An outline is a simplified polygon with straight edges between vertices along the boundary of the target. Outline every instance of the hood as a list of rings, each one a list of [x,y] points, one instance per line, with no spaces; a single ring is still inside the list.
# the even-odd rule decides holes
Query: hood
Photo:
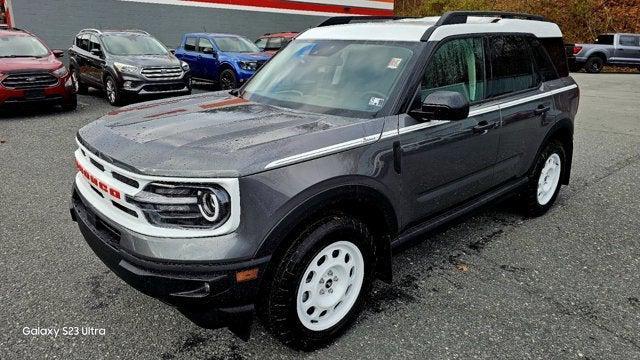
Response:
[[[225,53],[229,56],[241,61],[262,61],[269,60],[273,55],[266,52],[249,53],[229,52],[230,53]]]
[[[27,58],[0,58],[0,73],[31,71],[48,71],[57,69],[64,64],[52,54],[48,56],[40,58],[31,57]]]
[[[363,124],[373,121],[295,111],[248,101],[244,99],[230,96],[224,91],[162,100],[120,108],[79,130],[78,139],[91,151],[95,152],[108,161],[137,173],[160,176],[225,177],[237,177],[264,171],[268,163],[298,154],[379,133],[381,129]]]
[[[164,55],[158,55],[120,56],[113,56],[113,61],[121,62],[129,65],[133,65],[141,67],[160,67],[179,66],[180,62],[174,55],[170,54]]]

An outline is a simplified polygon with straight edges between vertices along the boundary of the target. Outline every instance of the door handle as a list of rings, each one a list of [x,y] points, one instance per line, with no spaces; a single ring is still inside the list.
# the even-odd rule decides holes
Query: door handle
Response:
[[[495,123],[488,123],[487,121],[483,120],[478,123],[478,125],[477,125],[472,128],[474,134],[475,133],[484,133],[489,130],[495,127]]]
[[[551,107],[549,106],[540,105],[537,109],[534,110],[534,114],[537,115],[541,115],[545,114],[551,110]]]

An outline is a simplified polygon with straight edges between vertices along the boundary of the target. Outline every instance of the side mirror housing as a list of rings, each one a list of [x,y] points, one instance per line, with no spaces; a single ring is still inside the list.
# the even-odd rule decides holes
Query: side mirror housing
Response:
[[[469,103],[465,96],[458,92],[446,91],[436,91],[425,98],[419,109],[410,110],[409,115],[415,118],[423,121],[434,120],[452,120],[450,121],[461,120],[467,118],[469,114]]]
[[[57,58],[62,58],[64,55],[64,51],[62,50],[52,50],[53,55]]]

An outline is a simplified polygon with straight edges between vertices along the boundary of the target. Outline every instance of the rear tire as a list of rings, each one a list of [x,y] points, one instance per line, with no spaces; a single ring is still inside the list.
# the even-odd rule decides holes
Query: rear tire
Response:
[[[585,71],[589,73],[600,73],[602,70],[604,66],[604,61],[601,57],[597,56],[591,56],[587,61],[585,65]]]
[[[566,168],[566,155],[564,148],[560,142],[554,140],[548,143],[536,159],[536,163],[529,175],[529,182],[524,194],[525,208],[527,215],[534,217],[542,215],[548,211],[554,203],[560,190],[563,176]]]
[[[74,84],[75,88],[75,92],[78,94],[87,94],[88,92],[88,86],[85,84],[81,82],[80,77],[79,71],[75,69],[71,69],[72,75],[72,80]]]
[[[326,217],[308,226],[289,247],[266,284],[266,294],[259,306],[259,314],[265,324],[280,341],[291,347],[302,350],[311,350],[332,342],[356,320],[371,288],[374,275],[375,259],[374,240],[364,223],[347,216],[338,215]]]

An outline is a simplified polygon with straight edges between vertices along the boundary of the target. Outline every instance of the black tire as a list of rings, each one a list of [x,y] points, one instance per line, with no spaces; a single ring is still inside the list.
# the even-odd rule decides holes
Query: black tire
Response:
[[[78,95],[74,94],[72,95],[71,95],[69,100],[65,102],[62,103],[61,106],[64,111],[73,111],[77,109],[77,96]]]
[[[220,73],[219,78],[219,85],[221,90],[232,90],[238,88],[236,75],[234,71],[230,69],[225,69]]]
[[[529,174],[529,182],[523,197],[525,202],[525,211],[528,216],[535,217],[543,215],[553,206],[562,185],[562,180],[566,170],[566,154],[564,148],[560,142],[553,140],[548,143],[540,153],[537,158],[534,166]],[[559,158],[560,167],[556,186],[552,193],[547,191],[547,197],[539,196],[539,190],[544,189],[544,185],[540,185],[542,172],[550,158],[555,155]],[[547,172],[546,178],[550,177]]]
[[[324,217],[305,228],[286,251],[265,283],[265,293],[258,307],[259,314],[263,322],[280,341],[293,348],[301,350],[312,350],[332,342],[356,320],[370,291],[374,276],[375,249],[373,238],[365,224],[356,219],[342,215]],[[299,286],[314,286],[320,293],[313,292],[317,299],[321,298],[325,286],[331,287],[331,277],[324,281],[324,276],[333,274],[329,273],[307,276],[310,267],[321,261],[313,262],[317,256],[321,256],[321,252],[337,244],[344,244],[347,238],[349,244],[357,246],[364,260],[362,285],[358,294],[345,302],[353,302],[352,308],[342,308],[336,311],[343,301],[341,300],[335,305],[330,305],[330,316],[335,311],[337,315],[332,320],[338,322],[323,330],[312,330],[302,323],[298,315]],[[347,255],[342,259],[343,253],[334,251],[321,257],[332,256],[327,260],[327,266],[332,261],[346,261],[348,268],[359,263],[355,257],[352,261]],[[345,285],[354,280],[351,276],[354,272],[345,273],[344,282],[333,282],[337,290],[339,285],[348,286],[340,299],[345,299],[352,285]],[[320,312],[319,319],[323,317],[322,309],[316,309],[311,313]],[[346,311],[345,315],[339,316],[342,311]],[[308,292],[301,294],[303,298]]]
[[[75,90],[77,94],[87,94],[88,92],[88,86],[81,81],[79,71],[73,68],[70,70],[72,71],[72,75],[74,78],[74,82]]]
[[[604,61],[601,57],[597,56],[591,56],[587,61],[585,65],[585,71],[589,73],[600,73],[602,70],[604,66]]]
[[[106,97],[109,103],[113,106],[120,106],[125,104],[125,99],[124,95],[111,75],[106,75],[104,82],[104,89]]]

